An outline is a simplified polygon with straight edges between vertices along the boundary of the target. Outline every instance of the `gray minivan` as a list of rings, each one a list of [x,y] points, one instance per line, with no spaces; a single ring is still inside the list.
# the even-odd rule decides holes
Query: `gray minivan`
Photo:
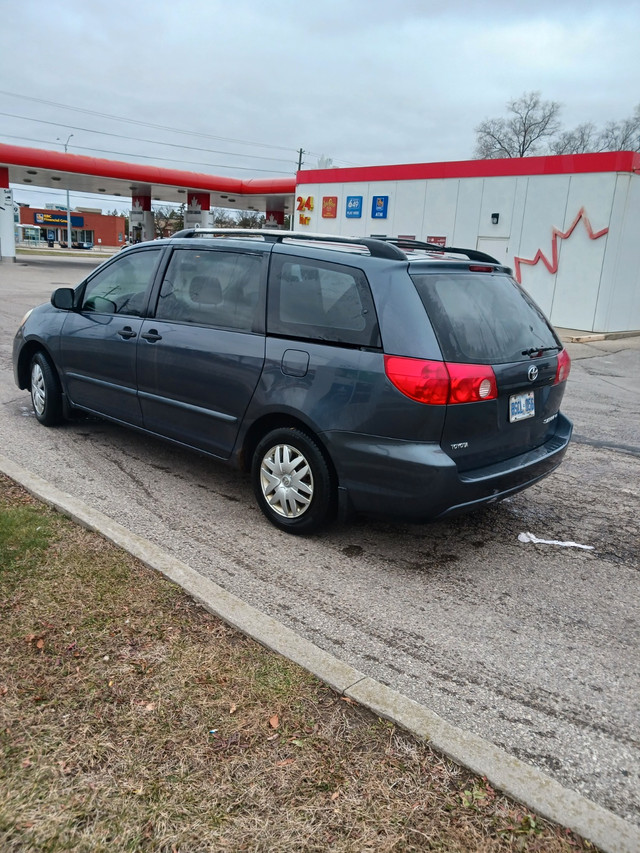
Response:
[[[79,412],[97,415],[250,470],[258,505],[274,526],[291,533],[312,533],[335,517],[357,512],[421,523],[501,499],[535,483],[559,466],[569,442],[573,425],[559,410],[571,361],[547,319],[506,268],[484,253],[407,241],[329,237],[295,232],[200,229],[125,249],[96,269],[74,289],[58,288],[49,303],[30,310],[17,331],[13,353],[16,384],[31,393],[36,418],[50,427]]]

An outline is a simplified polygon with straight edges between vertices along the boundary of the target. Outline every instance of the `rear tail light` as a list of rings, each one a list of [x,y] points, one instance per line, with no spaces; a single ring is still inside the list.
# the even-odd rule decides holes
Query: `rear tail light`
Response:
[[[491,366],[484,365],[445,363],[451,379],[449,403],[465,403],[493,399],[497,398],[497,384],[494,372]]]
[[[449,375],[444,362],[432,361],[385,355],[384,358],[386,375],[395,387],[408,397],[419,402],[435,405],[445,405],[448,401],[450,383]]]
[[[459,364],[384,355],[386,375],[395,387],[408,397],[419,402],[434,405],[440,405],[475,402],[497,398],[497,384],[493,369],[487,365]]]
[[[571,359],[566,349],[562,349],[558,354],[557,359],[557,367],[555,379],[553,384],[556,385],[564,381],[566,381],[569,375],[571,366]]]

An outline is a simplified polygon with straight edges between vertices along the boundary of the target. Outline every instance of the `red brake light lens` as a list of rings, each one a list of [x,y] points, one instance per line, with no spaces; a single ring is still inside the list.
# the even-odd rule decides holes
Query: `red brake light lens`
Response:
[[[567,380],[570,372],[571,364],[571,359],[566,349],[562,349],[558,354],[557,359],[557,365],[556,376],[553,384],[556,385]]]
[[[434,405],[440,405],[475,402],[497,398],[497,385],[493,369],[488,365],[459,364],[384,355],[385,372],[392,384],[405,395],[418,402]]]
[[[417,359],[384,355],[386,375],[395,387],[408,397],[418,402],[435,405],[444,405],[448,402],[449,386],[449,375],[444,362]]]

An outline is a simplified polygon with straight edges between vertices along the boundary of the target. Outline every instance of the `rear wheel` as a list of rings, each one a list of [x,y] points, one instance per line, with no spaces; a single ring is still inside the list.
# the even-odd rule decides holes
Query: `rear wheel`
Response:
[[[334,517],[336,504],[336,491],[333,477],[324,455],[314,440],[301,430],[294,428],[278,428],[267,434],[257,445],[252,462],[252,483],[259,506],[269,521],[280,529],[293,534],[307,534],[318,531]]]
[[[36,418],[42,424],[46,426],[53,426],[59,424],[63,421],[63,412],[61,388],[57,375],[45,355],[40,351],[33,358],[31,362],[30,379],[30,389],[32,402]]]

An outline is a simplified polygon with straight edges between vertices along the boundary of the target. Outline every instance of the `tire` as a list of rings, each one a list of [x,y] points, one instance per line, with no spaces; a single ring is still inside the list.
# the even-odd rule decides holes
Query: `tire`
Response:
[[[279,529],[292,534],[309,534],[318,531],[334,518],[337,502],[335,479],[321,450],[312,438],[297,428],[279,428],[268,433],[258,444],[253,454],[251,475],[254,491],[259,507],[268,520]]]
[[[32,402],[36,418],[40,423],[46,426],[53,426],[62,423],[64,419],[63,415],[62,394],[59,379],[47,358],[42,352],[38,352],[33,357],[30,368],[30,389]]]

